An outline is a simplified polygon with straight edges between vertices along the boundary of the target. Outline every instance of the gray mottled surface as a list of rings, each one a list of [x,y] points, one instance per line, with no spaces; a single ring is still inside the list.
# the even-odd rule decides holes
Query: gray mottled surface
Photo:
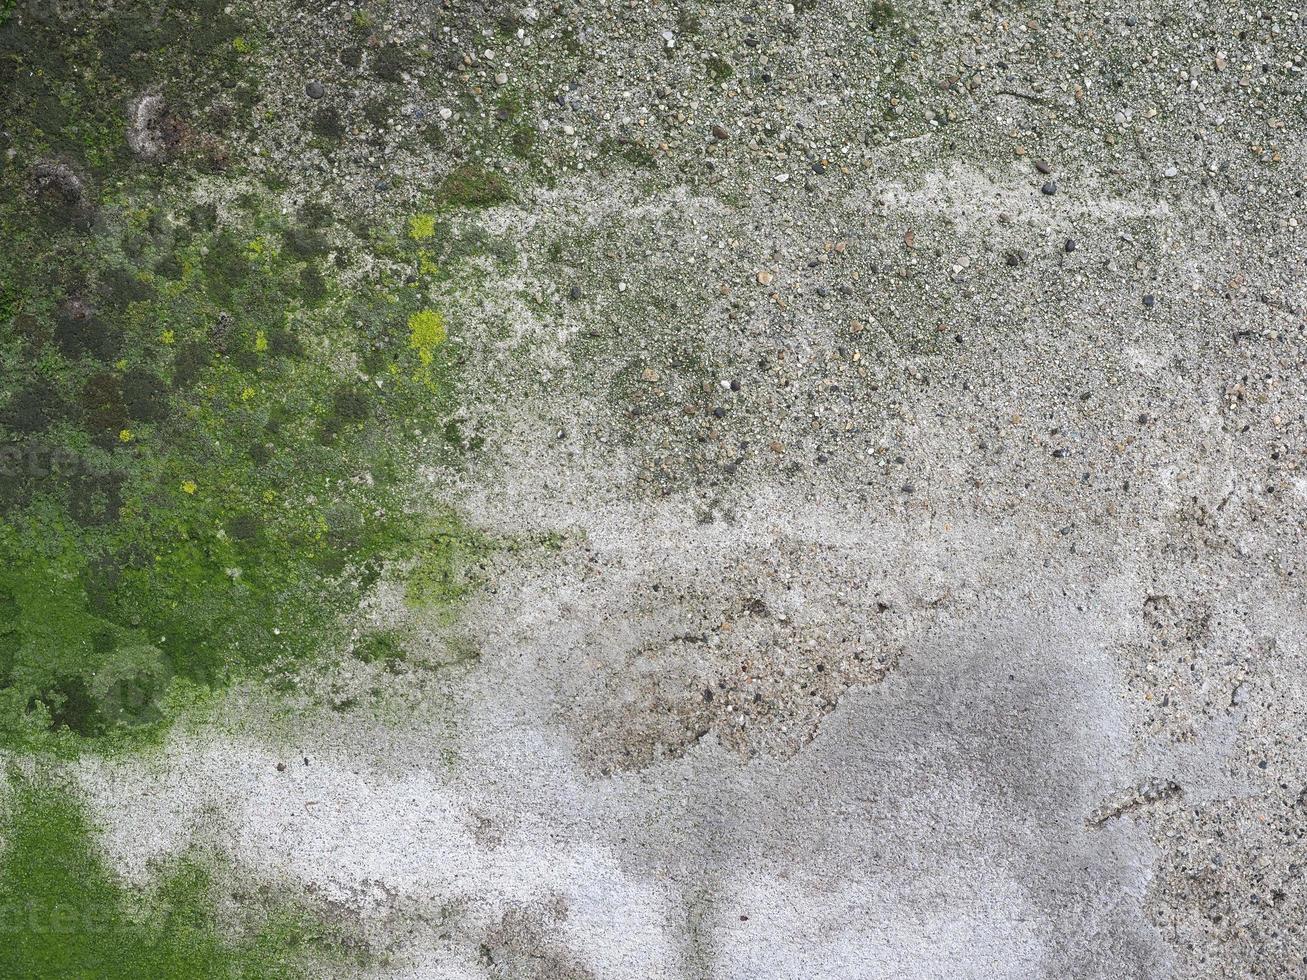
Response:
[[[513,244],[514,264],[451,305],[451,336],[466,352],[465,422],[486,444],[466,473],[431,473],[414,506],[453,500],[472,523],[502,536],[557,542],[503,558],[458,625],[427,624],[425,644],[470,644],[476,662],[394,681],[394,708],[375,717],[324,712],[271,735],[256,691],[234,697],[225,721],[178,737],[157,761],[83,764],[114,854],[130,870],[203,830],[257,875],[299,883],[361,925],[395,977],[978,978],[1300,977],[1307,967],[1304,512],[1303,16],[1284,5],[1144,2],[1126,10],[1065,3],[871,5],[841,2],[705,6],[692,24],[667,5],[574,3],[513,22],[533,42],[463,66],[492,10],[380,10],[375,32],[431,49],[397,97],[397,135],[321,161],[294,141],[302,79],[321,78],[347,115],[376,82],[343,78],[331,55],[343,8],[315,16],[282,9],[286,100],[261,137],[266,153],[372,214],[410,209],[412,188],[452,159],[400,139],[414,107],[441,121],[456,146],[478,110],[452,95],[503,71],[525,94],[550,180],[522,183],[514,203],[463,220]],[[657,162],[637,168],[603,140],[636,139]],[[410,616],[382,589],[367,616]],[[703,67],[712,56],[733,62],[731,79],[712,84]]]

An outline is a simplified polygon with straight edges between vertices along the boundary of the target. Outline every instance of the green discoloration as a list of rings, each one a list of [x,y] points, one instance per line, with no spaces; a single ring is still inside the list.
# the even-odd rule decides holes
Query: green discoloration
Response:
[[[438,199],[443,206],[478,208],[498,205],[511,200],[512,194],[507,180],[500,174],[469,165],[465,165],[455,170],[445,178],[439,189]]]
[[[433,238],[436,230],[436,220],[434,215],[428,214],[417,214],[409,218],[409,236],[416,241],[421,241]]]
[[[295,978],[318,974],[312,967],[343,967],[347,956],[342,935],[301,908],[260,899],[248,904],[244,901],[220,917],[215,906],[216,882],[201,860],[190,858],[175,861],[149,893],[140,893],[121,882],[108,867],[93,843],[93,830],[79,804],[68,792],[20,780],[13,789],[2,821],[4,848],[0,853],[0,974],[7,977],[184,978]]]
[[[129,3],[67,37],[52,24],[16,14],[0,32],[0,70],[15,83],[7,95],[18,164],[0,171],[0,222],[7,245],[0,262],[0,745],[66,752],[135,745],[158,735],[184,705],[235,680],[313,663],[345,646],[341,626],[390,560],[405,561],[424,540],[421,521],[404,512],[404,495],[422,440],[432,441],[424,462],[455,464],[463,446],[442,438],[456,382],[444,317],[429,308],[434,289],[456,291],[458,284],[422,248],[438,231],[434,215],[419,215],[408,228],[366,229],[366,238],[335,224],[329,209],[310,204],[284,216],[270,188],[245,179],[233,201],[231,182],[195,175],[221,147],[197,110],[214,78],[225,104],[239,94],[245,69],[232,52],[237,23],[215,7],[212,31],[172,11],[156,17]],[[175,78],[180,61],[193,62],[197,93],[165,104],[163,159],[141,167],[127,150],[125,105],[142,87],[136,71],[144,61]],[[507,184],[497,175],[465,167],[445,181],[440,205],[474,207],[507,200]],[[85,45],[100,71],[73,71]],[[453,261],[462,236],[438,245]],[[159,46],[184,32],[186,42],[166,53]],[[62,110],[52,115],[41,107],[55,96]]]
[[[883,0],[876,0],[868,5],[867,16],[867,21],[872,30],[878,31],[897,27],[900,19],[897,11],[892,4]]]
[[[417,352],[421,363],[425,366],[433,363],[438,349],[447,340],[447,329],[443,318],[439,312],[428,310],[420,310],[408,316],[409,338],[409,347]]]
[[[14,145],[72,162],[98,179],[129,165],[132,157],[126,138],[128,119],[123,107],[147,90],[160,97],[156,131],[166,157],[218,170],[225,165],[222,132],[252,104],[257,85],[250,76],[248,58],[234,45],[240,21],[221,4],[207,1],[165,8],[141,2],[127,2],[99,9],[91,16],[65,21],[57,5],[34,4],[20,7],[0,23],[0,78],[8,135]]]
[[[406,599],[410,606],[421,609],[433,609],[445,615],[482,582],[482,565],[496,547],[491,540],[461,524],[454,516],[450,515],[433,523],[421,540],[414,563],[406,582]]]
[[[127,228],[103,214],[96,234],[28,235],[26,215],[6,209],[0,219],[19,230],[0,266],[33,322],[2,336],[11,369],[0,417],[7,459],[0,544],[0,739],[75,748],[80,740],[136,738],[156,721],[158,698],[175,676],[210,687],[283,660],[302,661],[330,648],[339,616],[353,609],[386,560],[406,554],[414,537],[399,498],[412,467],[411,436],[442,428],[452,384],[440,314],[418,308],[416,289],[343,291],[317,257],[326,249],[315,230],[250,215],[207,232],[181,231],[171,215],[152,214],[143,240],[123,248]],[[303,288],[310,269],[321,278],[321,289]]]
[[[730,79],[734,74],[734,68],[720,56],[712,55],[705,59],[705,66],[712,81],[720,83]]]

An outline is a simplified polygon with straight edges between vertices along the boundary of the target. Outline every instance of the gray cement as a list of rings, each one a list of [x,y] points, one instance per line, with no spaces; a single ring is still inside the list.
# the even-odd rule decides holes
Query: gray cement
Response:
[[[785,5],[568,4],[554,10],[377,8],[375,34],[428,48],[401,86],[393,129],[325,160],[297,142],[304,79],[319,79],[351,118],[377,81],[344,78],[334,54],[350,10],[269,8],[283,43],[284,103],[259,139],[263,155],[372,216],[407,212],[453,159],[404,139],[418,108],[464,150],[488,109],[465,98],[468,85],[521,87],[549,181],[521,183],[515,202],[459,221],[513,247],[513,261],[450,306],[451,339],[467,356],[462,423],[486,442],[466,472],[428,471],[413,506],[451,504],[480,529],[529,544],[496,559],[458,624],[416,623],[428,669],[390,678],[376,713],[310,712],[288,724],[255,688],[238,690],[214,719],[177,733],[158,759],[81,764],[111,855],[131,875],[198,836],[216,842],[250,875],[307,890],[360,930],[385,963],[378,976],[422,978],[1292,978],[1307,972],[1304,481],[1303,14],[1280,4],[879,4],[820,2]],[[361,615],[389,623],[413,616],[384,586]],[[377,681],[358,666],[330,679],[342,698]],[[505,39],[481,33],[496,14],[515,17]]]

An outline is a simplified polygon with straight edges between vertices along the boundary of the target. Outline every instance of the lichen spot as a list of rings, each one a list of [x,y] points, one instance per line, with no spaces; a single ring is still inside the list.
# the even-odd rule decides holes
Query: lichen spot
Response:
[[[408,319],[410,334],[409,346],[418,353],[419,358],[424,365],[429,365],[433,362],[435,350],[444,343],[447,337],[446,327],[442,315],[436,311],[422,310],[410,315]]]
[[[410,238],[416,241],[428,240],[434,237],[435,231],[435,216],[430,214],[418,214],[409,218],[408,226]]]

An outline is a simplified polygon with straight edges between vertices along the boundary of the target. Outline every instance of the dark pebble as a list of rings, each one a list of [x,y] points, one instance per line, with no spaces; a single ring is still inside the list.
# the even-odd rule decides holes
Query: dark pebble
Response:
[[[1078,245],[1075,239],[1069,239],[1065,242],[1064,249],[1067,253],[1076,252]]]
[[[569,298],[574,301],[580,299],[582,294],[581,288],[577,285],[573,285],[569,291]]]
[[[742,386],[740,379],[733,379],[730,383],[730,390],[734,392],[740,391]]]
[[[1155,297],[1151,294],[1146,294],[1143,298],[1143,304],[1145,308],[1152,309],[1155,304]]]
[[[729,139],[731,134],[727,129],[719,124],[714,124],[711,129],[712,136],[721,142]]]
[[[1056,194],[1057,190],[1057,185],[1051,181],[1042,185],[1041,190],[1042,193],[1050,196]]]
[[[306,95],[310,98],[315,99],[321,99],[325,94],[325,88],[319,81],[311,81],[306,84],[305,89]]]

